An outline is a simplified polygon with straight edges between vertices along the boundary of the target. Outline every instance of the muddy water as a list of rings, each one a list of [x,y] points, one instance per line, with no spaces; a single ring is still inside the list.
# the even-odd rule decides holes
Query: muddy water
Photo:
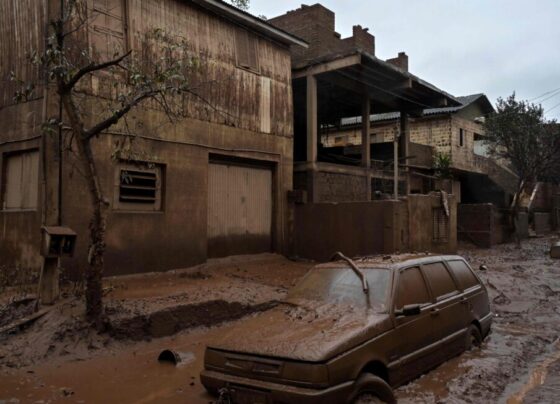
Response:
[[[210,329],[201,329],[171,338],[163,338],[147,343],[140,343],[132,348],[84,361],[60,362],[11,371],[4,370],[0,374],[0,402],[15,399],[25,402],[34,402],[38,400],[52,403],[67,402],[98,403],[171,403],[186,402],[195,404],[212,402],[212,397],[206,394],[198,379],[199,373],[202,368],[205,343],[216,339],[232,325]],[[162,349],[171,348],[194,355],[194,360],[183,366],[176,367],[167,363],[158,363],[157,358]]]

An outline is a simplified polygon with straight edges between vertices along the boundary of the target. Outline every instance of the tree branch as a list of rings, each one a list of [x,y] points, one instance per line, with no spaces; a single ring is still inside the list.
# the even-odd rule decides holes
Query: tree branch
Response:
[[[145,99],[153,97],[159,93],[166,90],[157,89],[159,90],[151,90],[141,94],[137,96],[131,101],[120,109],[114,112],[112,116],[100,122],[88,130],[84,131],[83,135],[85,139],[89,139],[97,135],[110,127],[115,124],[126,114],[135,106]]]
[[[131,54],[132,51],[128,51],[128,52],[115,59],[102,63],[96,64],[92,63],[80,69],[68,82],[64,84],[63,91],[70,91],[77,83],[82,77],[89,73],[105,69],[109,67],[118,65]]]

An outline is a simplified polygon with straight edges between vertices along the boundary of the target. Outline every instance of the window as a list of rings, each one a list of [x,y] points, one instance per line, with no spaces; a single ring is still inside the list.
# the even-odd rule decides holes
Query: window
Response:
[[[449,261],[448,264],[452,272],[459,283],[462,290],[464,290],[479,284],[478,280],[472,272],[472,270],[467,266],[465,262],[458,260],[453,261]]]
[[[457,291],[456,285],[444,264],[440,262],[423,265],[423,270],[434,294],[438,299],[445,297]]]
[[[237,65],[240,67],[248,69],[255,71],[258,71],[259,66],[258,66],[257,43],[257,38],[253,36],[246,30],[238,29],[235,36],[236,45]]]
[[[444,207],[439,207],[437,208],[433,208],[433,241],[437,243],[447,243],[449,236],[449,218],[446,213]]]
[[[38,194],[39,160],[39,153],[36,149],[31,151],[20,152],[12,154],[4,154],[2,189],[2,210],[32,210],[37,208]]]
[[[121,165],[116,171],[115,185],[114,208],[121,210],[144,211],[159,211],[162,207],[162,167],[158,165],[154,166],[140,164],[136,165]]]
[[[414,268],[409,268],[401,272],[399,278],[399,283],[395,305],[396,309],[402,309],[405,305],[430,303],[430,297],[423,277],[418,267],[412,267]]]
[[[116,53],[120,55],[126,52],[128,47],[127,40],[127,23],[126,8],[123,0],[93,0],[91,3],[91,20],[89,36],[92,46],[99,55],[102,61],[113,59]]]
[[[459,146],[463,147],[464,145],[464,129],[460,128],[459,131]]]

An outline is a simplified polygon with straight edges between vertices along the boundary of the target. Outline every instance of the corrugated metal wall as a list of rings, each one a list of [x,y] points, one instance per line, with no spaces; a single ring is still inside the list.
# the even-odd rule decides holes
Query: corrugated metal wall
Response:
[[[271,250],[272,208],[272,173],[270,169],[222,163],[209,163],[208,185],[209,189],[208,199],[208,255],[213,257],[220,256],[266,252]]]

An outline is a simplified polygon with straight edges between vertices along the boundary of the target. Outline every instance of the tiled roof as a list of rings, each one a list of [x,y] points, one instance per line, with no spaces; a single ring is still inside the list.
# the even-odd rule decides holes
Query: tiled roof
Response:
[[[462,105],[454,107],[432,108],[423,110],[423,116],[429,116],[452,113],[456,112],[466,107],[485,95],[481,93],[455,97]],[[370,122],[377,122],[395,120],[400,119],[400,112],[390,112],[392,113],[374,114],[370,115]],[[361,124],[362,120],[361,116],[356,117],[344,118],[341,121],[341,126],[349,126]]]

